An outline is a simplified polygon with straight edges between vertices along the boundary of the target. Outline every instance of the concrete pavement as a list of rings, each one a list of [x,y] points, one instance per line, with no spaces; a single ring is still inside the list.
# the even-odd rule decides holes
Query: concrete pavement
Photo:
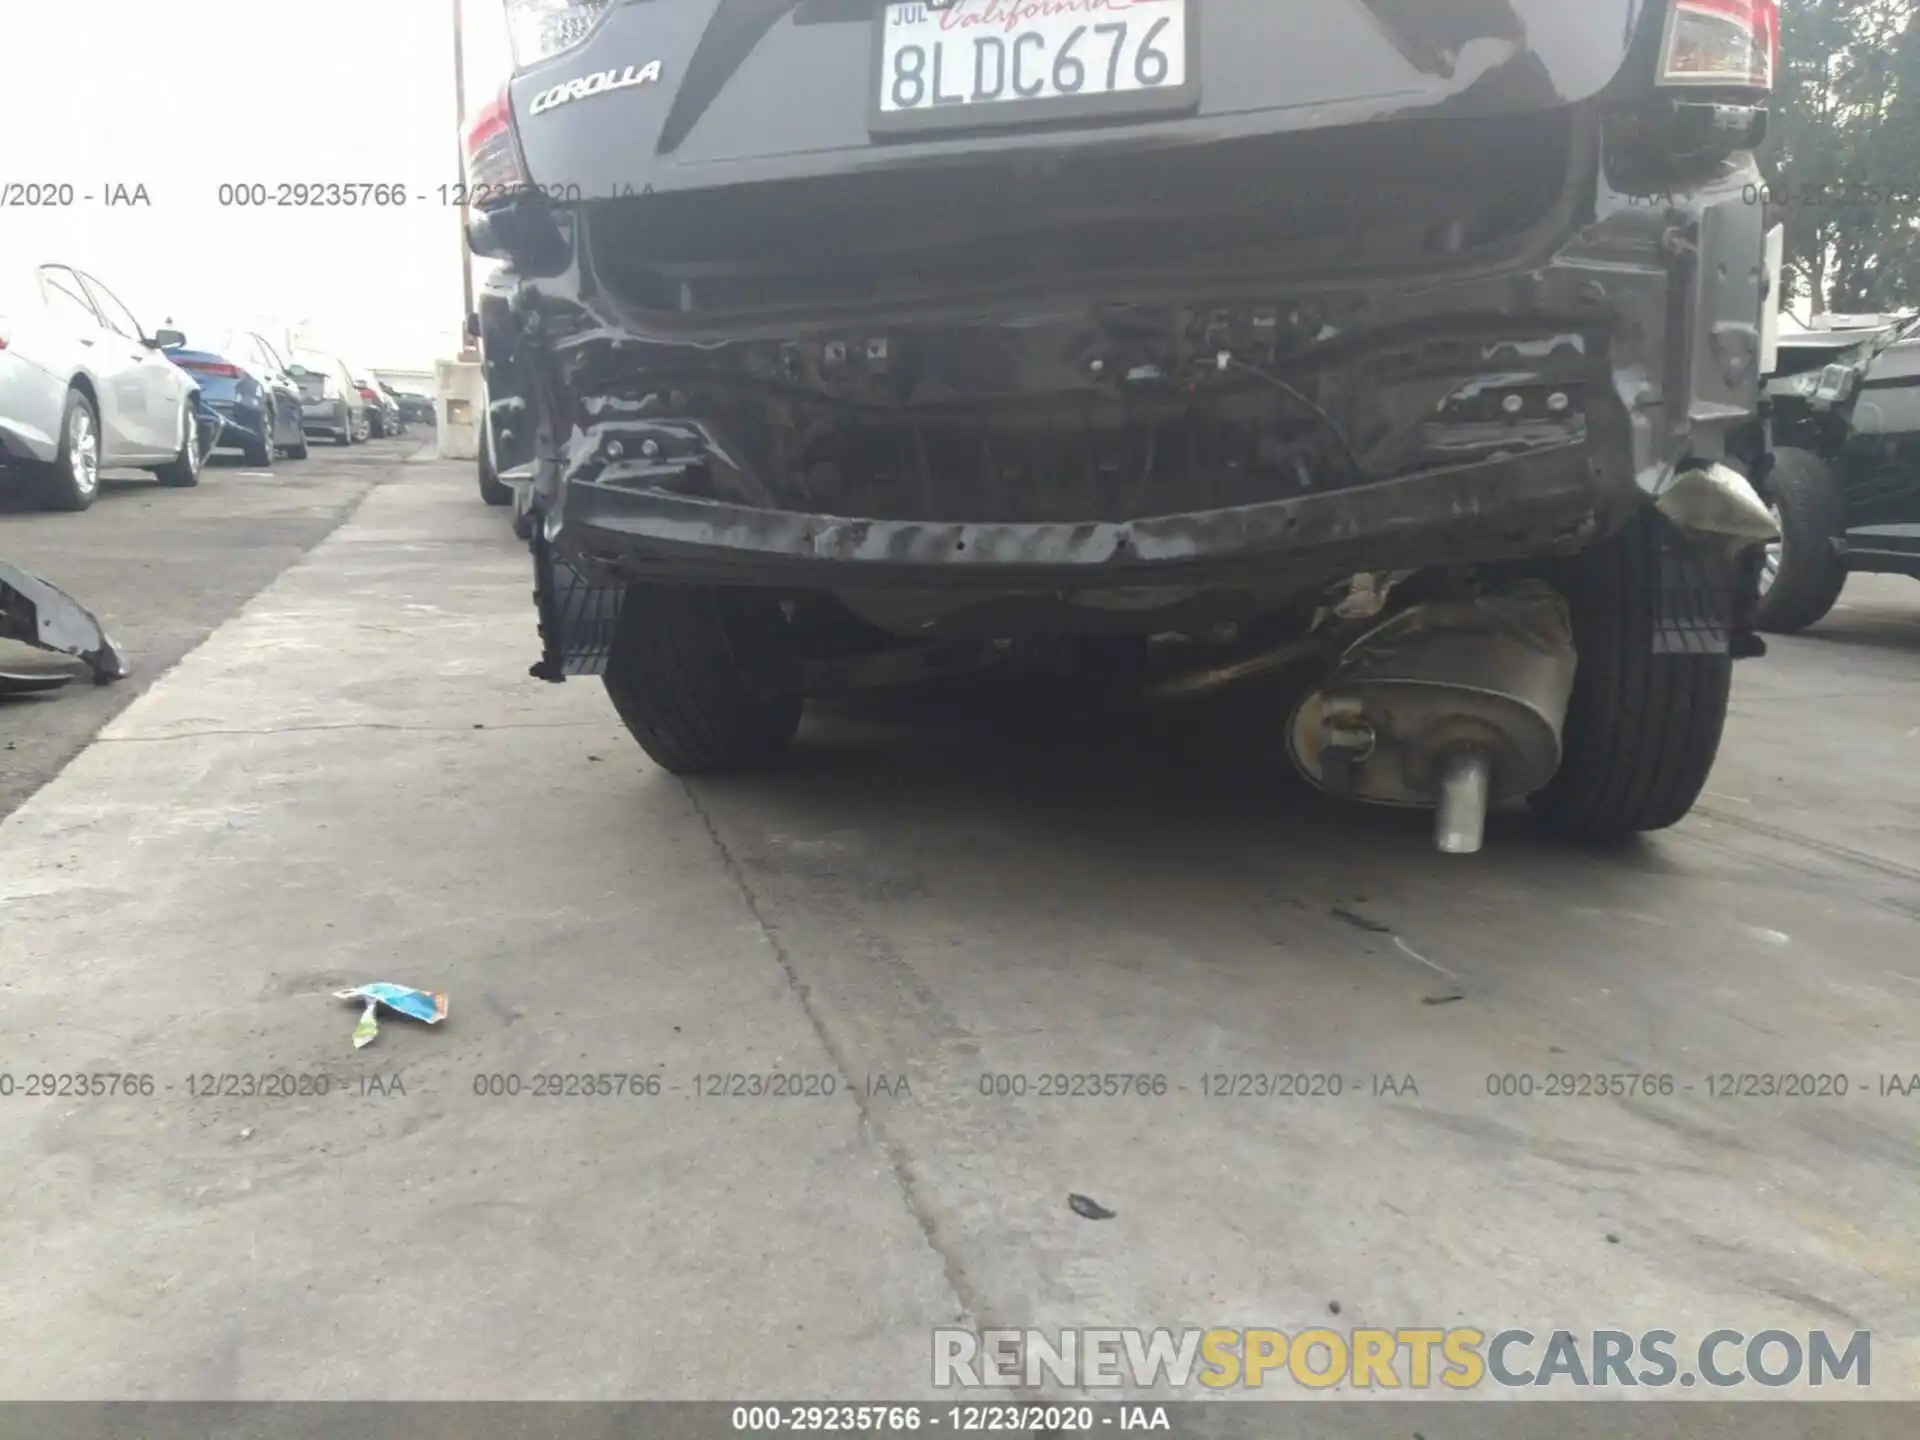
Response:
[[[1680,830],[1609,856],[1538,847],[1510,823],[1470,862],[1433,856],[1420,821],[1327,808],[1205,721],[1070,744],[996,735],[956,717],[911,728],[874,714],[813,717],[794,765],[777,776],[684,786],[647,766],[594,681],[549,688],[525,677],[536,649],[524,556],[458,465],[411,465],[386,477],[345,523],[154,684],[0,830],[0,1070],[152,1076],[153,1095],[0,1101],[0,1398],[898,1397],[926,1393],[932,1325],[1340,1325],[1875,1331],[1875,1396],[1920,1394],[1920,1214],[1911,1189],[1920,1099],[1879,1096],[1879,1076],[1919,1071],[1920,953],[1920,586],[1858,581],[1833,622],[1739,671],[1737,713],[1707,805]],[[357,1055],[334,988],[379,978],[450,992],[451,1018],[433,1031],[394,1019]],[[1635,1100],[1491,1096],[1502,1075],[1671,1074],[1674,1094]],[[1711,1076],[1844,1073],[1846,1099],[1717,1098]],[[1212,1099],[1217,1076],[1337,1076],[1341,1095],[1302,1100]],[[200,1099],[198,1078],[325,1073],[326,1097]],[[538,1074],[659,1077],[657,1096],[533,1098]],[[1041,1097],[1048,1075],[1165,1076],[1145,1097]],[[709,1097],[704,1076],[801,1076],[801,1098]],[[1117,1212],[1103,1223],[1073,1213],[1070,1192]]]
[[[197,487],[164,490],[148,474],[122,472],[105,477],[93,507],[79,514],[46,513],[29,507],[26,496],[0,488],[0,556],[61,587],[95,614],[133,666],[128,679],[110,686],[71,685],[55,698],[0,713],[0,816],[6,813],[58,770],[115,714],[337,525],[379,477],[424,442],[417,436],[342,449],[315,444],[307,461],[278,460],[270,473],[254,471],[224,451],[207,462]]]

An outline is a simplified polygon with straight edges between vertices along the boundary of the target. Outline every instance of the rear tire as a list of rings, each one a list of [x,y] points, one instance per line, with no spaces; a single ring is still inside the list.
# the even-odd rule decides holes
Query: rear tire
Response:
[[[1570,561],[1558,578],[1569,602],[1579,661],[1565,729],[1562,766],[1553,781],[1531,800],[1536,816],[1547,830],[1580,841],[1611,841],[1673,825],[1690,813],[1714,765],[1729,705],[1732,659],[1724,644],[1718,654],[1659,649],[1662,587],[1679,583],[1703,605],[1730,606],[1734,567],[1725,560],[1694,549],[1663,517],[1645,509],[1616,536]]]
[[[79,389],[69,389],[61,422],[59,446],[54,461],[41,469],[39,499],[48,509],[75,512],[90,508],[98,494],[100,463],[100,431],[97,408]]]
[[[684,776],[733,773],[758,767],[778,757],[795,738],[804,706],[800,678],[777,601],[771,594],[679,585],[635,585],[627,588],[604,682],[619,715],[650,759],[671,773]]]
[[[275,454],[274,435],[277,417],[270,404],[262,418],[263,438],[259,443],[249,440],[242,445],[244,463],[253,468],[271,468]]]
[[[1816,453],[1795,447],[1777,450],[1769,479],[1782,533],[1774,579],[1761,596],[1756,613],[1759,629],[1789,635],[1815,624],[1829,613],[1844,588],[1848,574],[1843,560],[1834,552],[1834,542],[1845,533],[1846,503],[1844,487],[1832,467]]]
[[[204,457],[199,442],[199,428],[191,405],[183,411],[181,447],[173,459],[155,468],[153,472],[161,485],[173,488],[191,488],[199,484],[201,465]]]

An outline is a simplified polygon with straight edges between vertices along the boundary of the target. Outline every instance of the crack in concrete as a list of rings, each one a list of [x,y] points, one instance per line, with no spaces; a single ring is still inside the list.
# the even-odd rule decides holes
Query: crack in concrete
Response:
[[[918,1193],[905,1152],[871,1110],[849,1060],[831,1035],[795,960],[763,914],[747,876],[721,834],[716,823],[686,779],[680,785],[714,845],[723,870],[735,886],[754,923],[782,971],[807,1020],[842,1079],[865,1129],[887,1160],[908,1213],[939,1262],[948,1287],[961,1308],[958,1324],[970,1329],[979,1329],[980,1301],[964,1273],[959,1258],[940,1243],[938,1223]]]
[[[1920,870],[1892,860],[1869,854],[1854,847],[1826,840],[1781,826],[1697,804],[1694,813],[1736,829],[1745,831],[1787,846],[1797,847],[1823,856],[1839,864],[1852,866],[1893,880],[1920,885]]]

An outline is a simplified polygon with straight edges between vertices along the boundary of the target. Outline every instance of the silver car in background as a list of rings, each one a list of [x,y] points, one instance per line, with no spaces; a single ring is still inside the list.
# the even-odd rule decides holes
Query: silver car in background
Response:
[[[299,387],[302,401],[304,431],[309,435],[326,435],[342,446],[365,442],[369,433],[368,405],[345,364],[336,357],[312,351],[296,350],[287,371]]]
[[[102,282],[70,266],[49,263],[18,277],[0,277],[0,490],[27,489],[42,505],[79,511],[93,504],[105,468],[145,468],[167,486],[196,485],[203,456],[195,419],[196,382],[167,358],[161,347],[180,344],[183,337],[166,329],[150,336]]]

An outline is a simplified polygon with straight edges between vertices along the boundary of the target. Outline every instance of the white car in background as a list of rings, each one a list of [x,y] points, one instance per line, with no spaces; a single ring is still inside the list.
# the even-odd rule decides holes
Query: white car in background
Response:
[[[203,456],[195,419],[196,383],[163,353],[163,346],[182,344],[182,336],[164,329],[150,336],[102,282],[68,265],[42,264],[21,278],[0,277],[0,488],[29,487],[38,501],[55,509],[82,510],[93,504],[103,469],[148,468],[166,486],[196,485]]]

